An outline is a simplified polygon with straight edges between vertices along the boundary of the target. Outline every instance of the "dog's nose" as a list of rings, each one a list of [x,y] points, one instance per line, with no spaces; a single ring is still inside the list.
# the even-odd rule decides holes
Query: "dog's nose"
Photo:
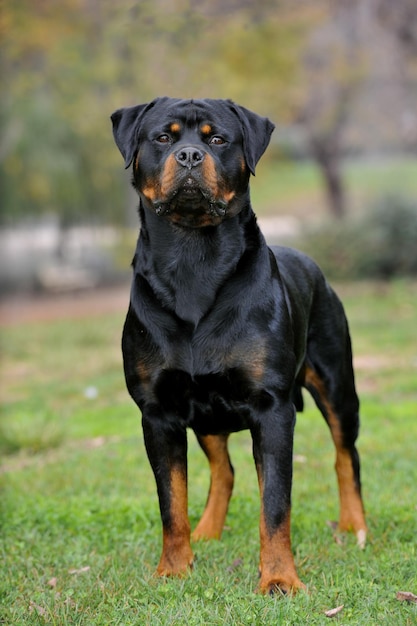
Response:
[[[179,164],[190,169],[199,165],[203,161],[204,157],[204,152],[195,147],[191,146],[187,146],[178,150],[175,154],[175,158]]]

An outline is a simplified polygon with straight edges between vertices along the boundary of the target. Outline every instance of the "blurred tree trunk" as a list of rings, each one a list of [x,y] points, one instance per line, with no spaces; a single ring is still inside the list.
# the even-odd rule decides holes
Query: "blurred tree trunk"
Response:
[[[328,202],[329,209],[333,216],[337,218],[343,218],[346,214],[346,196],[341,161],[340,148],[334,140],[334,138],[314,137],[309,139],[312,155],[320,169],[323,179]]]
[[[305,77],[305,98],[300,110],[299,121],[303,124],[311,154],[320,170],[323,178],[330,213],[337,218],[343,218],[347,212],[346,196],[342,168],[342,159],[345,146],[345,134],[351,118],[352,107],[358,91],[363,81],[361,58],[362,53],[360,32],[361,28],[361,18],[358,3],[347,0],[341,0],[328,14],[322,26],[313,32],[306,46],[303,62]]]
[[[417,3],[413,0],[395,0],[395,3],[391,0],[377,0],[376,5],[377,15],[385,27],[394,34],[403,50],[406,55],[413,56],[417,53]]]

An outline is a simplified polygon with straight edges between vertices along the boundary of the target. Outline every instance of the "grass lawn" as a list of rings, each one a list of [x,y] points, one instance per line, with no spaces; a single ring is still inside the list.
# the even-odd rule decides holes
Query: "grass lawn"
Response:
[[[2,375],[1,469],[0,624],[115,625],[309,625],[333,623],[349,626],[417,624],[417,604],[397,600],[397,591],[417,592],[417,493],[416,486],[417,384],[417,283],[399,282],[388,285],[362,284],[340,286],[338,291],[345,303],[353,337],[358,386],[362,403],[362,426],[359,447],[362,458],[363,489],[370,531],[367,548],[360,552],[353,537],[336,537],[328,522],[337,519],[338,511],[333,449],[326,426],[310,400],[297,421],[293,499],[293,545],[298,571],[310,591],[292,598],[264,597],[254,594],[257,585],[259,500],[248,432],[231,437],[231,453],[236,473],[236,484],[222,541],[195,544],[196,561],[193,573],[183,579],[161,580],[153,576],[160,552],[161,534],[159,512],[153,477],[144,451],[138,412],[125,391],[119,346],[123,312],[93,313],[88,316],[13,324],[1,329]],[[189,468],[190,516],[194,526],[204,506],[208,484],[206,461],[190,433]],[[325,611],[345,605],[334,618],[326,618]]]

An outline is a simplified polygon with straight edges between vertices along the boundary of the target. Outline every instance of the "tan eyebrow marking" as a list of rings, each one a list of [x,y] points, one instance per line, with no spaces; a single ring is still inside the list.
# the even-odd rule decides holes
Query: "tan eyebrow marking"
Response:
[[[212,132],[212,128],[210,124],[206,123],[201,128],[201,132],[206,135],[208,135]]]
[[[170,129],[172,133],[178,133],[180,130],[180,124],[177,122],[175,122],[171,124]]]

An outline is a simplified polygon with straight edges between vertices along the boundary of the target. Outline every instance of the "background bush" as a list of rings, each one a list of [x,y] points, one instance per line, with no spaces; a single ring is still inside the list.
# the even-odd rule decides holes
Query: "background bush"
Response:
[[[322,268],[326,275],[334,279],[390,279],[396,277],[413,276],[417,275],[417,200],[397,195],[388,195],[373,203],[373,205],[359,217],[338,221],[333,221],[305,231],[299,247],[315,259]]]

